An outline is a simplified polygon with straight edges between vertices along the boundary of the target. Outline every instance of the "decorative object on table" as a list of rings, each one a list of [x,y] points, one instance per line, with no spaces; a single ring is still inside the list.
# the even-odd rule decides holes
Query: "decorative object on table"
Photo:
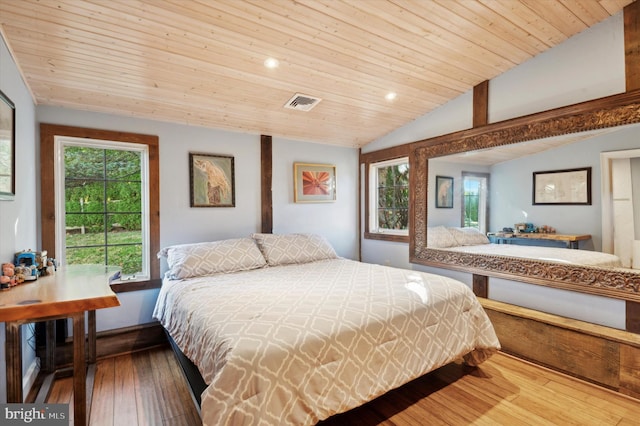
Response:
[[[15,105],[4,93],[0,91],[0,200],[13,200],[15,197]]]
[[[20,252],[16,252],[14,256],[14,265],[20,265],[29,267],[37,264],[37,255],[35,251],[29,250],[25,250]]]
[[[191,207],[235,207],[234,157],[221,155],[189,153],[190,181],[190,203]]]
[[[48,258],[46,262],[46,266],[42,271],[41,269],[41,274],[42,276],[53,275],[57,269],[57,263],[56,259],[52,258]]]
[[[51,275],[58,268],[55,259],[50,259],[47,257],[48,251],[44,250],[37,252],[29,249],[14,253],[14,264],[21,267],[29,268],[30,272],[25,278],[27,280],[35,280],[39,276]]]
[[[24,282],[24,276],[21,270],[16,273],[16,268],[14,264],[7,262],[1,265],[0,286],[0,290],[7,290],[15,286]]]
[[[515,231],[515,233],[532,233],[536,232],[536,228],[533,223],[517,223],[514,225]]]
[[[538,232],[548,234],[554,234],[556,233],[556,229],[552,227],[547,225],[544,225],[539,228]]]
[[[533,205],[591,205],[591,167],[549,171],[533,172]]]
[[[436,176],[436,208],[453,208],[453,177],[441,176]]]
[[[336,168],[334,165],[322,164],[294,163],[294,202],[299,203],[328,202],[332,202],[336,200]]]

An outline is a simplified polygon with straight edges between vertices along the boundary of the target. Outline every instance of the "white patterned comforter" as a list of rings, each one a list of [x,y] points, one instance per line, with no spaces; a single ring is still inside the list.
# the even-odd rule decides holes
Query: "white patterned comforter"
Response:
[[[499,343],[489,319],[469,288],[460,282],[442,276],[369,264],[343,259],[333,259],[304,264],[270,267],[250,271],[180,280],[165,280],[153,314],[168,331],[181,349],[198,367],[208,387],[202,395],[202,417],[204,425],[258,425],[313,424],[332,415],[355,407],[432,370],[464,356],[467,363],[477,365],[499,349]]]
[[[490,243],[486,244],[460,246],[445,248],[440,250],[445,250],[477,254],[496,255],[523,258],[528,259],[586,266],[603,267],[622,267],[621,259],[618,256],[611,254],[587,250],[581,250],[553,247]]]

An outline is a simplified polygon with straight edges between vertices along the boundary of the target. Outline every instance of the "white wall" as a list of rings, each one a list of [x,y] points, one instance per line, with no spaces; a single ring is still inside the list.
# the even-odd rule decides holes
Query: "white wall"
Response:
[[[461,164],[438,160],[434,161],[429,161],[429,176],[427,192],[429,195],[427,202],[428,220],[428,226],[460,226],[462,215],[462,204],[461,200],[463,192],[462,184],[463,186],[462,171],[468,172],[489,173],[490,171],[487,166],[479,166],[468,164]],[[442,176],[453,177],[453,208],[436,208],[435,186],[436,176]]]
[[[0,262],[13,262],[15,252],[27,249],[38,249],[36,236],[37,228],[36,209],[37,197],[37,176],[33,171],[39,169],[36,153],[35,132],[35,105],[19,73],[2,37],[0,37],[0,90],[15,104],[16,110],[16,195],[14,201],[0,201]],[[32,335],[29,326],[22,326],[23,343],[23,376],[28,371],[37,373],[33,368],[35,360],[35,353],[28,343]],[[4,324],[0,324],[0,401],[6,401],[5,340]],[[27,386],[32,377],[27,378]]]
[[[538,226],[547,225],[555,227],[560,234],[591,234],[593,239],[580,244],[580,248],[602,251],[602,222],[600,156],[600,152],[637,148],[640,143],[640,127],[632,126],[583,141],[561,147],[534,155],[498,164],[491,168],[491,216],[492,230],[498,230],[506,226],[513,227],[514,223],[531,222]],[[532,188],[533,172],[577,168],[592,167],[591,185],[592,205],[563,206],[532,205]]]
[[[612,17],[493,79],[489,83],[489,121],[495,122],[610,95],[625,92],[623,21],[622,12]],[[440,108],[365,146],[362,152],[368,152],[470,128],[472,124],[472,90]],[[495,284],[490,286],[499,297],[504,296],[504,301],[575,318],[582,317],[573,305],[582,301],[583,294],[573,298],[558,294],[557,303],[552,304],[534,303],[534,300],[554,297],[554,290],[539,286],[522,284],[518,292],[500,291],[505,288]],[[363,239],[361,232],[362,261],[423,270],[434,270],[408,263],[409,249],[408,244]],[[624,309],[620,309],[620,300],[610,303],[609,299],[592,297],[590,306],[598,306],[603,309],[591,309],[590,321],[613,326],[624,325]],[[571,151],[564,157],[558,157],[553,167],[575,161],[575,152]],[[599,203],[599,191],[593,190],[594,203]],[[456,277],[462,277],[470,286],[470,277],[455,273]],[[494,189],[497,183],[492,171],[491,185]],[[501,219],[492,219],[492,226],[498,226]],[[450,275],[453,271],[439,270],[437,272]],[[599,177],[594,176],[593,182],[597,184]],[[435,210],[430,207],[429,216]],[[548,220],[540,215],[541,221]]]
[[[505,227],[514,227],[515,223],[530,222],[537,226],[547,225],[552,226],[561,234],[592,234],[590,240],[580,242],[580,249],[602,251],[602,226],[600,153],[606,151],[627,150],[637,148],[640,140],[640,126],[623,126],[617,130],[533,155],[499,163],[490,167],[451,162],[442,157],[429,161],[429,183],[428,194],[434,194],[435,175],[445,175],[454,177],[454,199],[459,200],[461,195],[462,171],[485,172],[490,174],[490,231],[498,231]],[[591,184],[592,205],[532,205],[533,172],[577,168],[592,167]],[[435,209],[433,195],[428,198],[429,226],[460,226],[461,210],[461,203],[455,201],[453,209]]]
[[[489,121],[495,122],[623,92],[625,88],[624,35],[622,11],[608,19],[572,37],[561,44],[542,53],[521,65],[491,80],[489,84]]]
[[[38,122],[158,135],[160,158],[160,246],[247,236],[260,230],[261,211],[260,188],[260,136],[135,118],[46,106],[40,106],[36,109]],[[358,240],[354,230],[357,226],[357,173],[358,151],[353,149],[273,138],[273,173],[274,233],[309,232],[324,235],[334,246],[339,255],[350,258],[358,258]],[[235,165],[236,203],[235,208],[190,208],[188,152],[220,154],[233,156]],[[337,199],[335,203],[293,204],[293,161],[336,164],[337,168]],[[153,309],[159,289],[118,294],[121,307],[97,311],[98,331],[151,322]]]
[[[359,244],[357,231],[358,197],[358,151],[354,149],[316,144],[304,144],[300,142],[277,138],[273,138],[273,198],[274,210],[273,233],[306,232],[321,233],[330,241],[340,256],[355,259],[359,258]],[[294,203],[294,199],[293,162],[328,164],[336,165],[336,202],[324,203]]]

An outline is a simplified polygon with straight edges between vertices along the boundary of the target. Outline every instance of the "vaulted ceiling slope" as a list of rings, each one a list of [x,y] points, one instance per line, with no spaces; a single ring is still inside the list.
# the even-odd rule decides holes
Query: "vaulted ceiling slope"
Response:
[[[140,0],[0,0],[0,29],[37,104],[73,108],[352,147],[360,147],[425,114],[477,85],[502,73],[616,13],[633,0]],[[297,93],[323,99],[308,112],[283,107]],[[267,57],[277,58],[280,66],[271,70],[263,65]],[[389,91],[398,94],[392,102],[384,99]]]

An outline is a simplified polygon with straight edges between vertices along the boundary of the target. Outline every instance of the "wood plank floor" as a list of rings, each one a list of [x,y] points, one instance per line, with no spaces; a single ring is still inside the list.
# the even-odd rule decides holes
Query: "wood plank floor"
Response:
[[[620,426],[637,425],[640,418],[640,401],[616,393],[540,367],[507,355],[499,353],[476,369],[453,363],[414,381],[364,406],[322,422],[323,426],[348,425],[395,425],[399,426],[432,425],[612,425]],[[179,367],[170,348],[166,347],[102,360],[98,362],[90,422],[92,426],[112,425],[116,426],[199,425],[200,421]],[[73,414],[71,378],[58,380],[54,385],[48,403],[70,403],[70,413]]]

